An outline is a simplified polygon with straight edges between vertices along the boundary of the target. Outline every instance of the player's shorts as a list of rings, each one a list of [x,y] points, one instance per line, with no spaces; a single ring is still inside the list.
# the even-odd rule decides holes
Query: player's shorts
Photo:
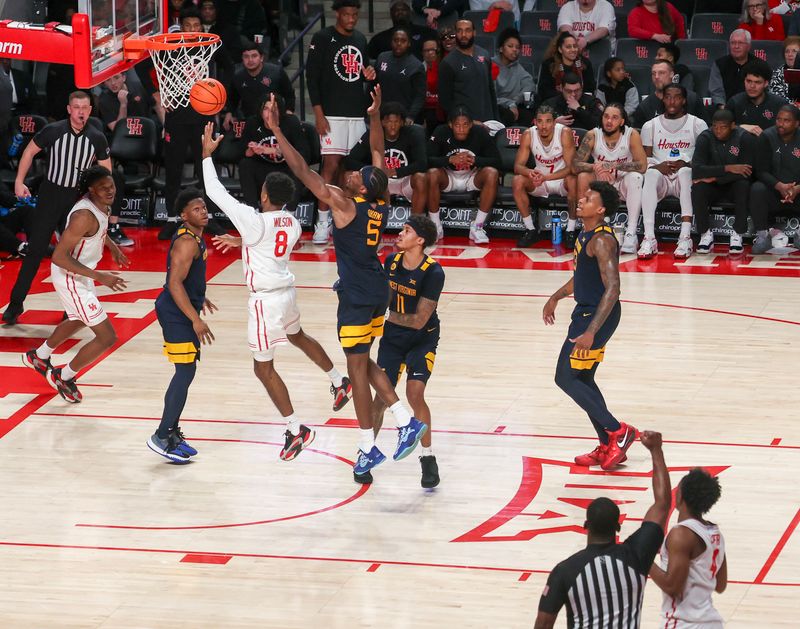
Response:
[[[634,180],[633,185],[636,185],[640,190],[642,185],[643,177],[640,173],[635,173],[620,171],[618,171],[617,177],[612,184],[620,194],[620,200],[627,201],[629,193],[628,185],[631,180]],[[638,175],[638,177],[631,177],[628,175]]]
[[[66,272],[59,267],[51,264],[51,280],[69,320],[78,320],[90,327],[96,326],[108,318],[97,297],[95,285],[92,279]]]
[[[543,182],[544,183],[528,193],[532,196],[546,198],[550,195],[567,196],[567,191],[564,178],[556,180],[550,180]]]
[[[366,125],[363,118],[354,118],[327,116],[328,123],[330,128],[329,133],[320,137],[321,155],[328,155],[326,154],[346,156],[367,130]]]
[[[393,178],[389,179],[388,190],[391,195],[399,195],[404,197],[409,200],[411,200],[413,194],[413,190],[411,184],[411,175],[400,178]]]
[[[183,364],[192,363],[200,359],[200,341],[195,332],[189,319],[181,311],[176,311],[171,307],[165,307],[156,300],[156,314],[161,327],[164,341],[163,346],[163,352],[171,363]]]
[[[339,290],[337,293],[339,301],[337,312],[337,329],[340,342],[345,353],[366,353],[370,351],[373,339],[383,336],[384,320],[387,303],[383,302],[379,304],[354,304],[345,291]]]
[[[385,373],[395,388],[403,371],[407,369],[407,380],[418,380],[426,384],[432,374],[440,335],[440,330],[438,325],[430,329],[425,328],[416,332],[410,332],[406,329],[388,322],[384,331],[384,335],[380,342],[377,358],[377,364]]]
[[[300,314],[296,301],[296,292],[294,287],[288,287],[280,290],[250,296],[248,304],[248,343],[254,359],[259,362],[265,362],[273,360],[276,345],[288,343],[287,335],[296,334],[301,330]]]
[[[670,629],[724,629],[724,623],[720,621],[713,621],[700,623],[688,622],[670,617],[661,619],[664,620],[664,626]]]
[[[647,173],[648,176],[657,176],[656,187],[657,198],[659,201],[668,196],[680,197],[681,183],[679,176],[682,169],[677,172],[670,175],[664,175],[655,169],[650,169]],[[688,182],[691,186],[691,179],[689,176]],[[654,172],[654,175],[649,174]]]
[[[574,344],[568,339],[575,339],[585,332],[593,318],[596,308],[587,306],[576,306],[572,314],[567,338],[562,349],[562,355],[568,349],[571,368],[575,370],[588,370],[603,361],[606,344],[613,335],[619,323],[621,315],[621,304],[617,302],[607,319],[595,335],[593,344],[587,356],[579,358],[575,355]]]
[[[475,184],[475,178],[479,169],[474,168],[467,170],[456,171],[449,169],[445,169],[448,179],[448,183],[446,188],[442,192],[469,192],[478,190]]]

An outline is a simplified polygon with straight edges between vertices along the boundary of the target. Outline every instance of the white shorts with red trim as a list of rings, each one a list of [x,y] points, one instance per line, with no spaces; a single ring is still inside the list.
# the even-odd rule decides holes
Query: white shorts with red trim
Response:
[[[95,285],[92,279],[66,272],[55,265],[51,263],[51,278],[55,289],[69,320],[79,320],[89,327],[97,326],[108,318],[97,297]]]
[[[412,200],[413,190],[411,184],[411,175],[400,178],[390,178],[388,184],[388,190],[391,195],[400,195],[409,200]]]
[[[301,330],[300,314],[296,301],[296,292],[294,286],[270,292],[251,295],[248,304],[248,344],[255,360],[259,362],[273,361],[275,346],[289,342],[287,335],[296,334]]]
[[[472,169],[456,171],[449,169],[444,169],[448,179],[448,183],[442,192],[470,192],[479,190],[475,184],[475,178],[479,170],[473,167]]]
[[[367,129],[363,118],[356,118],[334,117],[327,117],[330,129],[328,133],[320,137],[320,146],[322,155],[328,154],[346,156],[355,145],[361,138]]]
[[[567,195],[567,191],[564,178],[560,179],[550,180],[544,182],[529,193],[531,196],[545,198],[551,195],[556,195],[566,197]]]

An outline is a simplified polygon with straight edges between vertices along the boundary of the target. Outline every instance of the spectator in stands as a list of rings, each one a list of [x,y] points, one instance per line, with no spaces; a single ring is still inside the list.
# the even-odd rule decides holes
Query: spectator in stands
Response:
[[[447,25],[440,28],[438,32],[441,48],[441,56],[443,58],[456,48],[456,37],[455,30],[451,25]]]
[[[558,95],[558,88],[561,84],[564,76],[568,71],[580,76],[585,91],[594,94],[596,87],[595,72],[589,59],[580,54],[576,38],[570,32],[562,31],[551,42],[545,54],[545,58],[540,72],[538,88],[538,99],[540,103]]]
[[[630,79],[626,70],[624,61],[618,57],[610,57],[604,64],[602,77],[595,95],[598,101],[603,107],[609,103],[619,103],[624,105],[626,115],[629,119],[634,113],[640,102],[640,96],[636,87]]]
[[[475,35],[474,26],[470,20],[461,19],[456,24],[456,48],[442,60],[439,66],[439,78],[438,87],[440,103],[445,112],[451,112],[461,105],[468,106],[476,121],[498,120],[497,101],[494,84],[491,59],[474,46]]]
[[[756,172],[757,180],[752,186],[749,206],[756,234],[752,249],[753,254],[766,253],[771,247],[771,240],[768,233],[770,214],[782,212],[800,215],[800,142],[800,110],[794,105],[786,104],[779,110],[775,126],[765,131],[757,138],[756,157]],[[800,248],[800,234],[796,233],[794,239],[794,246]]]
[[[225,84],[231,80],[234,70],[234,63],[230,55],[226,42],[235,41],[235,49],[240,50],[242,44],[238,41],[240,36],[233,27],[224,28],[217,18],[217,11],[216,0],[200,0],[199,7],[202,27],[204,32],[218,35],[221,39],[221,45],[214,54],[213,62],[216,67],[212,69],[212,75]]]
[[[753,40],[770,40],[781,41],[785,38],[783,21],[780,15],[771,13],[767,0],[743,0],[740,28],[746,30],[750,33]]]
[[[417,136],[407,123],[408,112],[400,102],[384,102],[381,107],[381,122],[384,132],[384,151],[386,170],[389,180],[388,190],[391,195],[400,195],[411,201],[413,214],[423,214],[426,208],[427,186],[427,157],[425,145],[420,143],[421,135]],[[350,170],[357,170],[372,163],[369,138],[369,130],[362,137],[345,160],[345,169]],[[436,230],[439,238],[443,235],[440,221]]]
[[[606,0],[570,0],[562,5],[558,14],[557,23],[559,31],[566,31],[571,33],[577,40],[579,51],[583,53],[587,46],[604,38],[609,38],[612,51],[615,46],[615,37],[616,21],[614,8],[612,4]]]
[[[274,63],[265,63],[263,52],[260,45],[251,42],[244,46],[241,57],[243,66],[236,72],[228,88],[228,98],[224,111],[223,128],[228,131],[234,118],[245,119],[258,114],[260,106],[268,95],[273,92],[281,95],[288,111],[292,113],[295,108],[295,93],[289,78],[282,66]]]
[[[294,209],[304,188],[288,167],[279,149],[274,133],[267,123],[268,118],[267,113],[271,94],[267,94],[263,99],[259,109],[260,113],[248,118],[243,133],[243,139],[246,144],[245,157],[239,162],[239,176],[243,196],[246,204],[255,208],[261,207],[260,196],[266,176],[273,172],[281,172],[295,179],[295,196],[290,205],[290,209]],[[275,102],[280,114],[280,129],[295,148],[306,160],[310,162],[311,150],[306,135],[298,118],[287,110],[285,102],[280,94],[275,94]]]
[[[217,0],[217,10],[219,19],[225,28],[233,28],[239,34],[247,40],[253,41],[255,35],[265,35],[267,28],[267,21],[264,9],[258,0]],[[236,59],[242,51],[241,47],[237,50],[235,46],[228,46],[231,56]]]
[[[469,238],[477,244],[487,244],[489,240],[484,228],[495,199],[499,182],[500,155],[495,142],[483,126],[474,124],[473,118],[466,107],[458,106],[450,112],[448,125],[441,125],[434,133],[428,145],[428,208],[430,217],[437,226],[437,234],[441,229],[439,206],[442,192],[463,192],[480,191],[479,208],[475,219],[470,226]]]
[[[532,116],[529,110],[519,107],[525,104],[525,93],[532,94],[534,90],[534,82],[532,77],[519,62],[521,43],[520,35],[516,29],[510,28],[502,32],[498,39],[499,44],[498,53],[493,60],[499,71],[495,80],[495,88],[501,121],[507,125],[517,124],[527,126],[531,123]]]
[[[800,51],[800,36],[789,36],[784,40],[783,49],[784,59],[785,63],[773,70],[769,86],[769,91],[788,100],[790,99],[790,87],[786,82],[784,75],[784,70],[788,68],[794,68],[798,51]]]
[[[35,91],[30,72],[11,67],[11,58],[0,58],[0,71],[4,72],[8,77],[12,88],[12,95],[11,110],[13,114],[31,113],[34,106],[35,96]]]
[[[186,5],[191,5],[192,3],[186,0],[169,0],[168,3],[167,21],[168,27],[180,25],[180,13]],[[93,3],[93,8],[98,5],[103,6],[101,5],[112,6],[108,4],[101,2],[99,3]]]
[[[714,236],[710,229],[709,211],[711,205],[724,200],[735,204],[734,230],[730,234],[729,254],[739,254],[743,252],[742,236],[747,230],[747,216],[751,182],[754,164],[756,139],[752,135],[736,125],[733,113],[727,109],[720,109],[713,114],[711,128],[704,131],[699,135],[691,163],[693,181],[691,195],[697,230],[700,235],[697,254],[708,254],[714,249]]]
[[[676,83],[682,85],[689,91],[695,91],[695,85],[694,77],[687,65],[677,63],[681,55],[680,50],[676,44],[669,42],[660,46],[656,52],[655,60],[668,60],[673,66],[674,75],[672,80]]]
[[[595,128],[599,123],[602,113],[602,107],[597,99],[590,94],[586,93],[579,76],[570,72],[565,74],[558,95],[545,101],[544,104],[552,108],[556,114],[556,122],[566,126],[587,129]]]
[[[466,0],[412,0],[412,7],[415,14],[425,18],[427,26],[433,29],[440,29],[440,21],[446,21],[445,18],[452,18],[453,14],[459,15],[466,9],[468,5]]]
[[[744,91],[744,78],[743,69],[746,64],[757,58],[750,52],[752,39],[749,32],[743,29],[735,29],[729,37],[729,47],[730,53],[716,60],[712,66],[709,79],[709,92],[714,106],[723,105],[736,94]]]
[[[737,126],[754,135],[760,135],[764,129],[774,126],[776,117],[780,108],[788,102],[785,98],[768,92],[767,87],[772,74],[770,66],[759,58],[745,65],[744,72],[744,85],[745,91],[734,96],[726,103],[726,108],[733,112]]]
[[[374,81],[376,77],[375,69],[368,64],[367,42],[363,34],[356,29],[361,4],[360,0],[334,0],[332,7],[336,15],[335,25],[320,30],[313,36],[309,49],[306,70],[309,97],[314,109],[316,127],[321,143],[322,162],[321,175],[326,183],[337,185],[341,174],[342,160],[361,137],[366,129],[364,118],[366,107],[365,81]],[[320,203],[313,241],[316,244],[327,244],[330,234],[330,211],[327,205]]]
[[[441,59],[441,47],[438,38],[432,38],[423,42],[423,61],[426,71],[426,84],[425,101],[420,119],[426,129],[427,135],[431,135],[436,127],[446,121],[446,114],[439,105],[438,84],[438,70]]]
[[[666,87],[674,84],[674,70],[672,64],[667,61],[655,61],[652,66],[651,75],[653,86],[653,91],[650,97],[642,100],[633,115],[633,125],[641,129],[645,123],[664,112],[663,94]],[[705,111],[702,101],[695,93],[687,90],[687,106],[689,113],[701,118],[705,115]]]
[[[376,62],[377,81],[381,86],[382,98],[387,102],[397,102],[401,103],[409,118],[408,122],[412,124],[422,111],[425,102],[426,86],[426,71],[423,63],[410,52],[411,42],[409,33],[405,27],[396,27],[392,39],[392,50],[379,55]],[[372,163],[368,160],[367,164]]]
[[[151,98],[138,86],[127,86],[127,74],[123,72],[108,78],[104,83],[98,100],[100,117],[108,132],[112,133],[118,122],[129,116],[147,117],[151,114],[153,103]]]
[[[392,47],[392,38],[396,28],[401,27],[409,34],[412,54],[422,61],[422,48],[423,42],[430,38],[436,36],[436,31],[427,26],[411,23],[411,9],[407,0],[391,0],[390,15],[392,27],[376,34],[369,40],[368,51],[371,59],[376,59],[381,53],[390,51]]]
[[[628,33],[630,37],[645,40],[653,40],[661,43],[665,43],[686,38],[685,22],[682,14],[667,0],[639,0],[637,6],[632,9],[628,16]]]

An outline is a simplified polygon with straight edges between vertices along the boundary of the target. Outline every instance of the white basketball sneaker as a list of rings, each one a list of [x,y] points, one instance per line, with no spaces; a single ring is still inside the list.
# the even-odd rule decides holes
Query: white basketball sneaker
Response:
[[[327,222],[317,222],[315,226],[315,230],[312,239],[312,244],[321,244],[323,245],[328,243],[330,234],[330,230],[329,226]]]
[[[637,254],[639,259],[646,260],[653,258],[658,254],[658,244],[655,238],[649,238],[645,237],[642,242]]]
[[[714,248],[714,238],[713,233],[709,230],[702,235],[698,244],[697,251],[698,254],[708,254],[712,252]]]
[[[677,259],[686,259],[691,256],[693,249],[693,243],[691,238],[679,238],[678,243],[674,252],[674,257]]]
[[[436,230],[436,241],[438,242],[442,240],[443,240],[444,236],[443,227],[442,223],[439,221],[440,222],[435,222]]]
[[[742,237],[739,233],[732,232],[730,236],[729,255],[738,255],[743,253],[743,242]]]
[[[624,254],[632,254],[636,253],[639,246],[638,238],[636,234],[629,233],[625,233],[622,245],[619,251]]]
[[[470,226],[469,239],[477,244],[486,244],[490,242],[490,240],[484,229],[482,225],[478,226],[474,221]]]

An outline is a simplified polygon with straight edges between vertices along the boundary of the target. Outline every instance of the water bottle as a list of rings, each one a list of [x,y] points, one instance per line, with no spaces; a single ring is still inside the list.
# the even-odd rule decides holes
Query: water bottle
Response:
[[[551,220],[551,233],[552,231],[551,240],[553,245],[560,245],[562,241],[561,222],[560,216],[553,216]]]
[[[13,137],[10,145],[8,149],[8,157],[15,157],[18,153],[22,145],[24,138],[21,133],[17,132]]]

